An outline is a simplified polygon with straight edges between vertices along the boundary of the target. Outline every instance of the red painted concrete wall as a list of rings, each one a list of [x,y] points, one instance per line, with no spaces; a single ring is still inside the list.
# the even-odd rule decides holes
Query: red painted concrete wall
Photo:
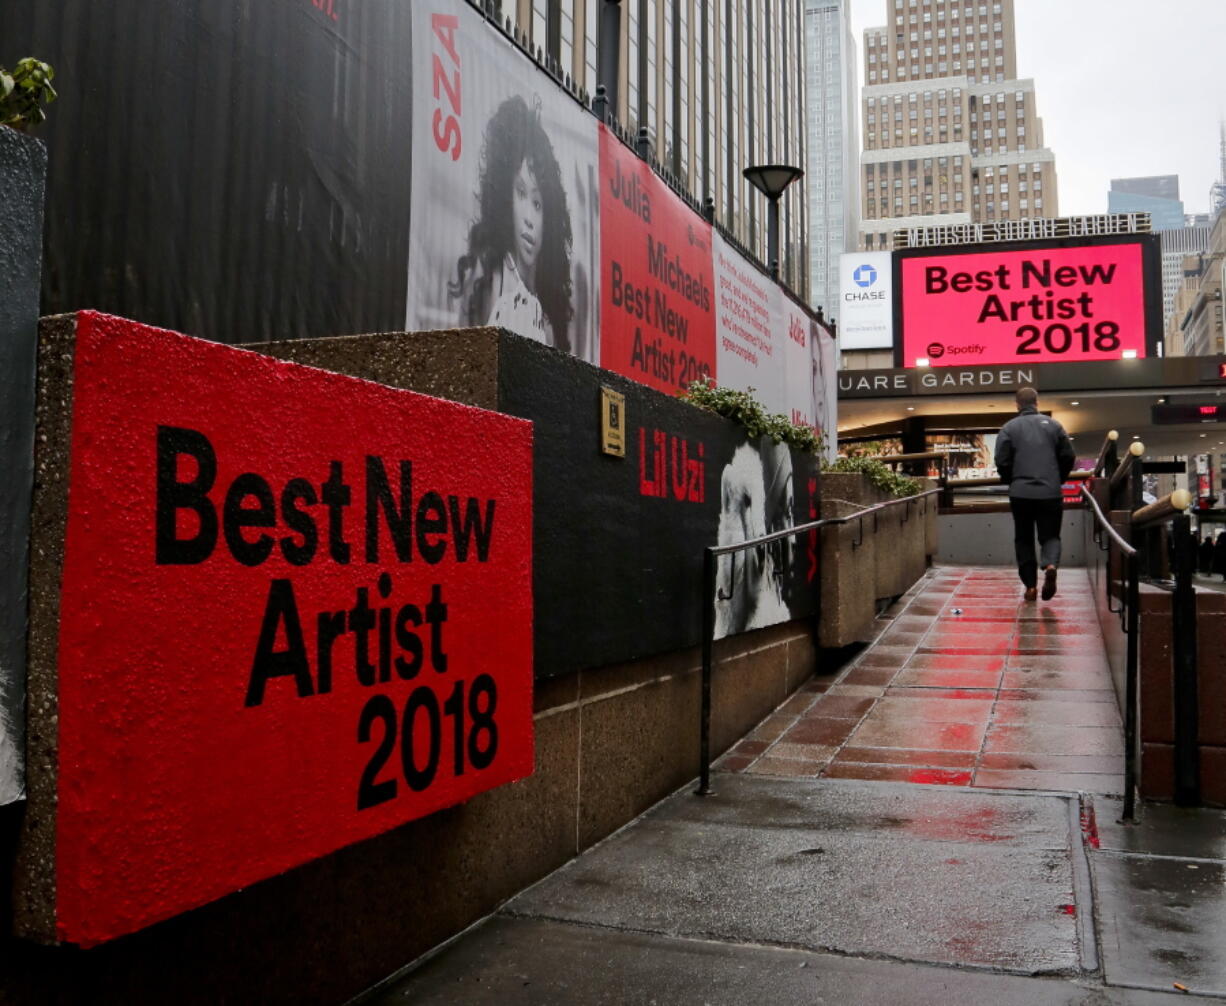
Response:
[[[55,913],[58,939],[88,946],[132,931],[532,772],[532,426],[524,421],[312,369],[95,314],[81,314],[76,345],[69,496],[58,659],[59,749]]]

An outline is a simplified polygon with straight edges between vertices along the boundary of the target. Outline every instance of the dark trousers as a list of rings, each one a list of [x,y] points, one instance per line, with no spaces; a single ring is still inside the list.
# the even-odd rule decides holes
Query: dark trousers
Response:
[[[1063,513],[1061,498],[1043,499],[1031,499],[1010,497],[1010,505],[1013,517],[1015,533],[1014,540],[1019,576],[1025,586],[1029,588],[1037,586],[1037,571],[1039,566],[1058,565],[1061,553],[1060,533]],[[1035,541],[1036,530],[1040,547],[1039,559],[1036,563]]]

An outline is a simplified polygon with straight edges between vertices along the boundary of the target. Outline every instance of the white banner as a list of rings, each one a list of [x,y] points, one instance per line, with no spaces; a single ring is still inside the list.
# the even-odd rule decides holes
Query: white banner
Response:
[[[809,315],[784,294],[779,297],[779,319],[776,326],[784,333],[785,350],[783,358],[785,399],[787,404],[786,413],[793,423],[809,426],[816,426],[817,415],[815,411],[811,372],[812,368],[811,323]]]
[[[786,333],[779,330],[781,292],[776,284],[751,265],[722,239],[718,232],[713,232],[712,245],[715,285],[717,368],[717,384],[743,391],[753,388],[753,394],[769,412],[788,412],[784,380]]]
[[[413,161],[407,328],[412,331],[495,324],[599,364],[598,276],[599,254],[597,121],[470,8],[449,0],[413,3],[414,71]]]
[[[891,348],[894,344],[893,331],[893,306],[892,257],[890,252],[859,252],[842,254],[840,260],[840,307],[837,316],[839,340],[841,350]]]

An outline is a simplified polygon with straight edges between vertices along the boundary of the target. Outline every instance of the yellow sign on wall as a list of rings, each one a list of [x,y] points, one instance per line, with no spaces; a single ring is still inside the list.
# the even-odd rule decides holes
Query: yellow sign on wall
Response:
[[[625,441],[625,396],[607,387],[601,386],[601,396],[602,452],[623,458],[626,452]]]

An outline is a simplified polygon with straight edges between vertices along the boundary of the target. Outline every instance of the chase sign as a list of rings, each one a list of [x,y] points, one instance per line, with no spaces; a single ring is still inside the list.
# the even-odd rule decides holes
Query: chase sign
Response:
[[[839,324],[840,348],[844,350],[887,348],[893,347],[893,310],[891,254],[887,252],[862,252],[842,255],[840,266],[840,296],[836,319]]]
[[[863,288],[871,287],[877,280],[878,274],[872,265],[866,263],[856,268],[853,274],[853,280],[855,284]]]

